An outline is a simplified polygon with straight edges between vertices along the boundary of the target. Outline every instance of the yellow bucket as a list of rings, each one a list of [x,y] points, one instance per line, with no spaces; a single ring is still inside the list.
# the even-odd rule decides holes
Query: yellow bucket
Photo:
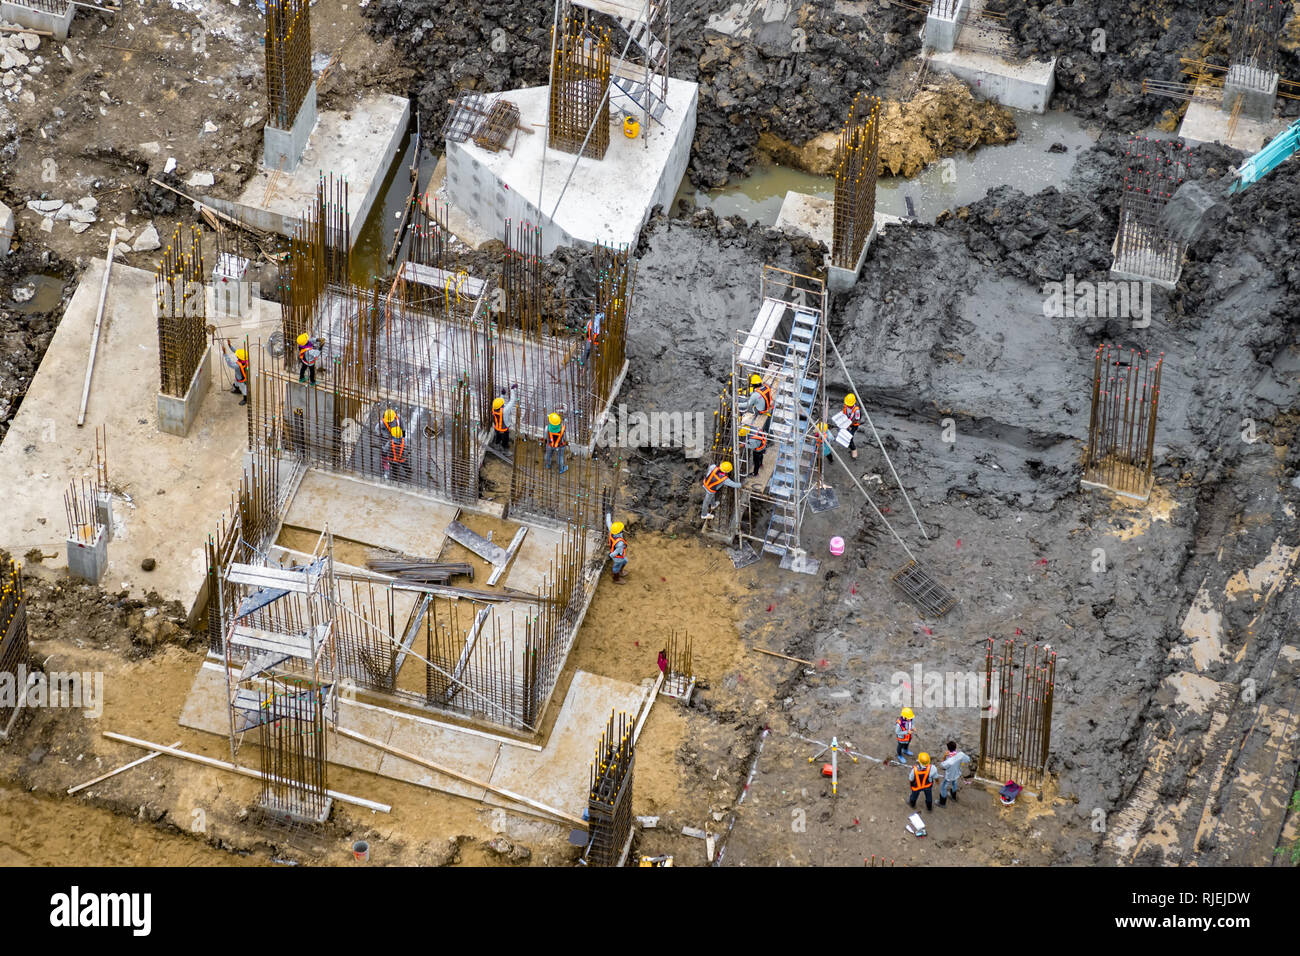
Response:
[[[631,116],[625,116],[623,122],[623,127],[624,135],[630,139],[636,139],[639,133],[639,122]]]

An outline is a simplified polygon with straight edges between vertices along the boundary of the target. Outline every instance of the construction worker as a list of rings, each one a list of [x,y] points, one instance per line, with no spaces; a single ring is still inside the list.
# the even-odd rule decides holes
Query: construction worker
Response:
[[[747,427],[741,427],[738,432],[743,447],[750,451],[752,462],[752,473],[756,474],[761,471],[764,457],[768,442],[767,434],[759,430],[752,430]]]
[[[814,433],[816,450],[822,457],[829,458],[831,453],[827,422],[819,422]]]
[[[860,426],[863,418],[863,410],[857,403],[856,395],[849,393],[844,398],[842,413],[849,420],[848,429],[850,436],[849,448],[852,458],[856,459],[858,454],[853,437]]]
[[[589,358],[594,345],[600,335],[602,323],[605,317],[603,312],[598,312],[588,322],[586,328],[586,342],[582,356],[578,363],[580,366],[584,366]]]
[[[242,395],[239,405],[247,405],[249,372],[249,359],[247,351],[242,348],[234,349],[228,339],[223,357],[226,363],[234,372],[234,383],[231,388],[232,393]]]
[[[909,707],[903,707],[897,720],[895,730],[897,746],[896,756],[900,765],[907,765],[906,757],[913,755],[909,746],[913,736],[913,727],[914,713]]]
[[[741,484],[730,477],[734,467],[730,461],[724,461],[718,465],[713,466],[703,481],[705,492],[701,516],[705,521],[713,517],[712,508],[718,491],[723,487],[741,488]]]
[[[940,807],[945,806],[949,795],[955,803],[958,799],[957,794],[958,782],[963,772],[964,766],[971,763],[971,757],[964,752],[958,750],[955,741],[949,740],[946,745],[947,753],[940,765],[944,774],[940,790],[939,801]]]
[[[559,474],[563,474],[568,470],[565,461],[565,448],[567,447],[566,426],[558,413],[551,413],[548,417],[548,424],[545,437],[546,443],[544,451],[544,466],[550,469],[553,453],[558,460],[559,468]]]
[[[909,807],[915,809],[919,795],[924,791],[927,812],[932,811],[933,807],[932,791],[933,781],[929,753],[922,752],[918,756],[918,764],[911,769],[909,776],[909,783],[911,791],[908,801]]]
[[[752,411],[764,416],[772,411],[773,399],[771,387],[764,383],[762,377],[756,373],[750,376],[750,394],[740,410],[740,415]]]
[[[403,428],[403,424],[399,414],[395,409],[389,407],[382,414],[379,424],[376,426],[378,435],[381,441],[387,441],[393,427]]]
[[[505,392],[493,400],[491,417],[492,427],[492,443],[500,447],[504,452],[509,453],[511,447],[510,432],[515,420],[516,408],[516,399],[512,395],[507,402],[505,395]]]
[[[311,386],[316,386],[316,367],[321,354],[320,343],[304,332],[296,338],[300,367],[299,383],[303,383],[309,374]]]
[[[409,480],[411,473],[409,457],[404,431],[399,425],[390,429],[388,445],[383,450],[383,456],[385,468],[391,477],[398,480]]]
[[[606,519],[607,528],[609,535],[609,556],[612,562],[612,578],[617,583],[623,583],[627,561],[627,548],[624,536],[624,523],[611,521],[611,515],[607,514]]]

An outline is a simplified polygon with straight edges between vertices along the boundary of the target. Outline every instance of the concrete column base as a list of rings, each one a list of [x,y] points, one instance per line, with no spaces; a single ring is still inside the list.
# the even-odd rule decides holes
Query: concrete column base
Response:
[[[314,81],[304,98],[291,129],[283,130],[267,124],[264,128],[264,150],[263,163],[269,169],[291,172],[297,168],[308,140],[317,120],[317,90]]]
[[[205,351],[197,367],[184,397],[180,398],[159,393],[157,399],[158,427],[160,431],[180,437],[186,436],[196,416],[209,387],[211,378],[211,344]]]
[[[67,561],[69,573],[73,576],[96,584],[100,581],[107,567],[107,554],[108,536],[103,526],[96,526],[94,541],[87,543],[74,538],[67,538]]]
[[[969,0],[960,0],[952,17],[939,16],[932,12],[928,13],[924,29],[923,44],[924,49],[942,52],[951,52],[954,48],[958,36],[969,11]]]
[[[1242,65],[1234,65],[1229,68],[1224,83],[1221,111],[1232,113],[1240,100],[1240,117],[1266,122],[1272,120],[1279,84],[1279,74],[1275,72],[1269,73]]]
[[[55,38],[62,40],[67,39],[75,8],[71,3],[67,4],[66,11],[60,14],[43,11],[12,0],[4,0],[0,5],[0,19],[34,30],[51,32]]]
[[[106,492],[97,492],[95,498],[95,519],[104,529],[106,539],[111,542],[113,535],[113,519],[111,494]]]

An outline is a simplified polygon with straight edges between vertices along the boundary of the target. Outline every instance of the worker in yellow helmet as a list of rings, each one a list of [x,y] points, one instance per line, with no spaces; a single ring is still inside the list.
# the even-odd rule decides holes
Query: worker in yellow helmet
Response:
[[[762,470],[764,457],[768,444],[768,435],[763,431],[742,426],[738,431],[738,435],[741,440],[741,445],[750,451],[752,463],[752,474],[757,474]]]
[[[915,808],[920,794],[924,792],[927,812],[932,811],[933,807],[932,789],[933,785],[931,761],[928,753],[922,752],[917,757],[917,765],[912,768],[909,774],[909,783],[911,791],[908,801],[909,808]]]
[[[242,395],[239,405],[247,405],[249,374],[249,357],[246,349],[242,348],[235,349],[227,338],[226,348],[223,354],[224,361],[234,372],[234,383],[231,388],[232,393]]]
[[[395,425],[390,429],[389,440],[382,453],[385,472],[395,480],[408,480],[411,476],[410,456],[408,451],[406,437],[403,428]]]
[[[553,455],[558,460],[559,474],[563,474],[568,470],[565,461],[565,448],[567,447],[566,426],[560,414],[552,412],[548,417],[548,424],[545,437],[544,460],[544,466],[550,469]]]
[[[304,331],[296,338],[300,368],[299,382],[303,383],[309,374],[311,386],[316,386],[316,368],[321,355],[321,344]]]
[[[515,420],[517,403],[515,396],[506,397],[508,393],[504,389],[502,394],[494,399],[492,405],[491,417],[492,433],[491,444],[499,448],[502,453],[508,456],[511,449],[510,432]],[[512,390],[518,387],[512,386]]]
[[[855,394],[849,392],[844,399],[842,413],[849,423],[847,427],[850,434],[849,448],[852,458],[856,459],[858,454],[853,437],[860,426],[863,419],[863,411],[856,398]]]
[[[627,548],[624,536],[624,523],[612,521],[612,515],[606,513],[606,520],[607,528],[609,535],[609,554],[612,564],[612,578],[617,583],[623,583],[625,578],[625,571],[627,563]]]
[[[897,745],[896,757],[900,765],[907,765],[906,757],[913,755],[909,745],[913,736],[913,725],[914,713],[910,707],[903,707],[896,722],[895,732]]]
[[[713,504],[720,489],[724,487],[741,488],[741,484],[730,477],[734,467],[730,461],[724,461],[712,467],[702,482],[705,492],[701,516],[705,521],[712,518]]]
[[[749,394],[740,407],[740,415],[751,411],[761,415],[765,415],[771,412],[773,405],[773,395],[770,386],[765,383],[759,374],[751,374],[749,381]]]
[[[380,442],[386,442],[393,427],[403,427],[403,422],[400,415],[397,410],[391,407],[387,407],[382,413],[379,424],[376,427],[377,432]]]

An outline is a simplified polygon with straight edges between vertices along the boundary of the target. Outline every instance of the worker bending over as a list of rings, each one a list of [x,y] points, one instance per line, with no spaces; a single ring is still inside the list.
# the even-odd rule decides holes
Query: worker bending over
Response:
[[[750,376],[750,389],[748,397],[740,410],[741,415],[751,411],[763,415],[770,413],[773,406],[773,398],[771,388],[763,382],[762,377],[756,373]]]
[[[624,523],[611,521],[611,515],[607,514],[606,519],[607,528],[609,535],[609,554],[612,564],[612,578],[617,583],[623,583],[627,559],[627,548],[624,536]]]
[[[933,781],[929,753],[922,752],[918,756],[918,763],[911,770],[909,774],[909,783],[911,791],[908,801],[909,808],[915,808],[920,794],[924,792],[927,811],[932,811],[933,807],[932,791]]]
[[[239,405],[247,405],[249,372],[249,359],[247,351],[243,348],[233,349],[228,339],[223,354],[224,361],[234,372],[234,383],[231,388],[232,393],[242,395]]]
[[[761,471],[768,442],[767,433],[756,429],[752,430],[747,427],[741,427],[738,432],[743,447],[750,451],[752,463],[752,474],[756,474]]]
[[[544,467],[550,469],[553,455],[557,458],[559,467],[559,474],[563,474],[568,470],[565,461],[565,448],[567,447],[566,426],[558,413],[551,413],[548,418],[548,425],[545,438],[546,442],[544,453]]]
[[[854,437],[863,419],[863,409],[858,405],[855,394],[850,393],[845,396],[842,412],[849,423],[847,427],[850,434],[849,448],[852,456],[855,460],[858,456]]]
[[[516,408],[516,399],[512,395],[507,402],[504,395],[494,399],[492,406],[492,443],[508,453],[511,447],[510,432],[515,420]]]
[[[906,757],[913,755],[909,746],[913,736],[913,726],[914,712],[909,708],[905,707],[900,710],[900,715],[896,722],[895,731],[897,745],[896,756],[900,765],[907,765]]]
[[[710,471],[703,481],[705,492],[701,516],[705,520],[712,518],[713,505],[719,490],[723,487],[741,488],[741,484],[730,477],[733,470],[732,462],[724,461],[720,464],[712,467]]]
[[[303,383],[309,374],[311,386],[316,386],[316,369],[321,353],[320,342],[310,337],[305,331],[297,337],[297,341],[300,369],[299,383]]]
[[[391,430],[395,427],[400,428],[404,427],[399,414],[396,410],[390,407],[385,410],[382,415],[379,423],[376,427],[377,433],[381,442],[388,440]]]
[[[405,435],[403,429],[399,426],[395,426],[390,430],[389,441],[383,452],[385,470],[396,480],[409,480],[411,476],[411,470]]]

